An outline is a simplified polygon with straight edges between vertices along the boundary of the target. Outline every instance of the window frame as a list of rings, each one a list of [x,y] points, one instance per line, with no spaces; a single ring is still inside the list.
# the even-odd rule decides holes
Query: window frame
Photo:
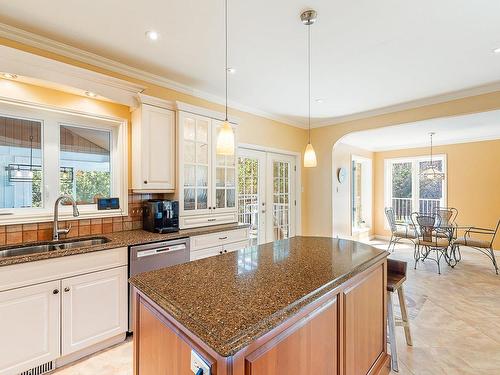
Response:
[[[84,112],[28,103],[22,103],[1,99],[0,104],[0,116],[4,116],[40,122],[42,127],[41,132],[41,154],[43,176],[41,189],[42,201],[42,208],[0,208],[0,225],[44,222],[53,220],[54,206],[56,200],[60,193],[59,171],[60,145],[60,126],[71,126],[90,129],[111,131],[110,142],[111,188],[112,195],[120,198],[120,209],[102,211],[97,210],[97,205],[78,205],[80,216],[76,218],[72,216],[72,208],[63,206],[59,207],[59,220],[73,220],[122,216],[128,216],[128,120]],[[57,164],[57,168],[52,167]]]
[[[430,161],[430,155],[423,155],[419,156],[388,158],[384,159],[384,207],[392,207],[392,165],[398,163],[412,163],[412,207],[419,207],[414,205],[419,202],[420,196],[419,169],[419,163],[423,161]],[[442,196],[441,200],[443,207],[447,207],[447,187],[448,183],[447,162],[447,154],[433,154],[433,161],[442,161],[443,166],[442,171],[444,174],[442,189]],[[384,220],[384,227],[387,231],[389,228],[387,220]]]

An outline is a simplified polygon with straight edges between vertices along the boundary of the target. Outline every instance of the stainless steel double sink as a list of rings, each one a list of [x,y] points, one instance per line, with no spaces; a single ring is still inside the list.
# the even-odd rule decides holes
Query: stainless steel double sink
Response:
[[[72,249],[103,244],[111,241],[105,237],[93,237],[91,238],[87,238],[71,240],[53,241],[41,242],[28,245],[19,245],[0,250],[0,258],[6,258],[15,256],[28,255],[40,253],[44,253],[59,250]]]

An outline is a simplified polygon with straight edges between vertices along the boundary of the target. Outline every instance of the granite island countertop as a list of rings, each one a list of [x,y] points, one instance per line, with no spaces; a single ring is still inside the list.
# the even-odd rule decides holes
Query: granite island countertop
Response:
[[[129,280],[132,285],[223,357],[231,356],[296,313],[302,308],[387,256],[387,252],[359,242],[320,237],[296,237],[252,247],[226,254],[136,275]]]
[[[233,224],[225,224],[189,229],[181,230],[177,232],[160,234],[150,232],[143,230],[133,230],[107,234],[102,234],[91,236],[76,237],[68,239],[68,241],[89,238],[103,237],[109,239],[109,242],[97,245],[68,249],[54,250],[46,252],[7,257],[0,257],[0,267],[5,266],[29,262],[66,256],[74,255],[106,250],[116,248],[155,242],[208,234],[223,231],[241,229],[249,226],[245,224],[231,223]],[[0,246],[0,251],[13,248],[39,244],[43,242],[31,242],[17,245],[12,245]],[[42,243],[47,243],[47,240]]]

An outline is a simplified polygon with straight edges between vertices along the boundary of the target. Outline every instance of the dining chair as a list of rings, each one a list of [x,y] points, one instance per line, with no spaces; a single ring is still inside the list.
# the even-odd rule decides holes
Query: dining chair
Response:
[[[441,229],[437,231],[437,236],[443,238],[456,238],[456,233],[455,229],[456,221],[458,214],[458,209],[451,207],[436,207],[431,213],[436,216],[438,220],[437,227]]]
[[[467,246],[475,249],[481,252],[485,255],[492,261],[496,273],[498,276],[498,266],[493,248],[493,243],[500,226],[500,218],[497,223],[496,228],[492,229],[476,227],[472,227],[466,230],[463,237],[461,237],[452,242],[452,254],[457,250],[460,255],[460,246]],[[475,237],[470,237],[472,233]]]
[[[416,270],[418,261],[429,259],[434,260],[437,264],[438,274],[441,274],[440,269],[440,262],[443,257],[446,259],[448,248],[450,244],[450,239],[438,236],[441,230],[437,226],[438,219],[436,215],[428,215],[416,214],[415,219],[418,225],[418,239],[416,243],[418,248],[415,254],[415,268]],[[428,258],[433,250],[436,254],[436,258]]]
[[[400,241],[404,239],[408,239],[416,246],[417,235],[414,227],[407,225],[403,225],[396,222],[394,209],[391,207],[385,207],[385,213],[391,232],[391,237],[387,251],[390,251],[392,245],[392,251],[394,251],[396,244]]]

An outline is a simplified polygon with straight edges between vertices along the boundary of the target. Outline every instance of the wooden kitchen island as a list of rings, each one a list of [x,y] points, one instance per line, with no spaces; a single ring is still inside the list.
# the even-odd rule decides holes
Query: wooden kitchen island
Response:
[[[389,359],[386,342],[386,252],[358,242],[318,237],[295,237],[290,239],[252,247],[220,256],[208,258],[135,276],[130,281],[134,288],[134,375],[193,375],[191,363],[198,355],[209,367],[212,375],[278,375],[389,374]]]

